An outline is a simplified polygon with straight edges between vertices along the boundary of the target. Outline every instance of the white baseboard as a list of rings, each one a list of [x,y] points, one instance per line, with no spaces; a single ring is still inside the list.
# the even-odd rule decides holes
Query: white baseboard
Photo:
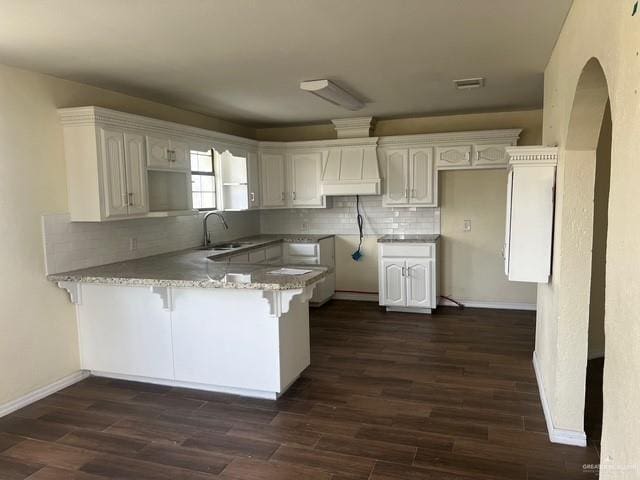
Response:
[[[368,301],[371,302],[378,302],[380,296],[376,293],[367,293],[345,292],[340,292],[336,291],[333,296],[333,299],[340,300]]]
[[[581,432],[572,430],[560,429],[554,426],[552,416],[545,391],[541,371],[537,359],[536,351],[533,352],[533,364],[544,414],[549,438],[552,443],[556,443],[576,446],[585,447],[587,443],[586,435],[584,431]]]
[[[523,310],[536,311],[536,304],[522,303],[494,302],[476,301],[472,300],[460,299],[458,301],[466,307],[473,308],[507,309],[512,310]],[[439,298],[438,306],[457,306],[455,303],[443,298]]]
[[[166,379],[108,372],[96,371],[90,371],[91,375],[98,377],[103,377],[128,381],[140,382],[173,387],[177,387],[237,395],[255,398],[275,400],[295,381],[295,379],[280,392],[265,391],[215,385],[181,381]]]
[[[0,417],[5,416],[59,391],[88,377],[89,373],[88,371],[80,370],[47,385],[39,388],[16,399],[0,405]]]

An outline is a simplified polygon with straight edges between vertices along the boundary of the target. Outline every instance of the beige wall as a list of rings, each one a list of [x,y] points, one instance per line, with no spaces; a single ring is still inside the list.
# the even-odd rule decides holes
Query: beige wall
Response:
[[[439,181],[442,232],[441,293],[458,299],[492,303],[521,304],[534,305],[536,300],[536,285],[508,282],[504,276],[501,252],[504,241],[506,189],[506,171],[502,170],[444,172]],[[542,110],[526,110],[524,111],[500,112],[384,120],[377,121],[374,135],[396,135],[507,128],[523,128],[519,145],[540,144],[542,128]],[[366,237],[364,245],[365,256],[357,263],[349,259],[359,240],[354,236],[339,236],[336,241],[337,273],[337,289],[377,293],[377,246],[374,237]],[[335,138],[333,125],[323,125],[258,129],[255,136],[261,140],[287,141]],[[472,219],[472,232],[462,232],[462,226],[465,219]]]
[[[0,65],[0,260],[2,280],[0,292],[2,311],[0,318],[0,405],[78,370],[79,364],[74,311],[66,293],[45,279],[41,225],[41,214],[67,211],[67,201],[62,131],[55,108],[65,106],[97,105],[218,130],[230,133],[245,133],[246,129],[224,122],[135,98],[79,84]]]
[[[554,268],[551,284],[539,286],[536,352],[552,419],[556,427],[579,432],[583,430],[584,382],[588,340],[588,281],[585,293],[584,278],[590,278],[590,235],[579,227],[583,225],[582,216],[589,217],[592,208],[593,190],[581,188],[593,179],[590,152],[568,151],[569,129],[574,98],[583,67],[595,57],[602,66],[608,86],[613,124],[612,136],[610,196],[609,202],[605,307],[606,358],[604,376],[604,417],[601,455],[605,463],[621,466],[638,464],[640,457],[640,418],[637,408],[640,403],[640,281],[640,211],[637,192],[640,181],[637,134],[640,127],[640,103],[638,95],[640,31],[638,16],[631,16],[632,2],[601,0],[575,0],[563,28],[545,72],[544,143],[560,145],[556,197],[556,218],[554,242]],[[637,469],[603,470],[601,479],[638,479]],[[581,92],[584,109],[600,95],[595,85],[587,84]],[[591,112],[578,111],[581,121],[588,121]]]
[[[464,170],[439,172],[440,185],[442,245],[441,252],[440,293],[463,302],[467,300],[497,303],[523,304],[530,305],[535,304],[536,294],[535,284],[508,281],[504,273],[502,249],[504,243],[505,221],[505,206],[507,191],[507,174],[505,170],[489,170],[475,171]],[[471,220],[471,231],[464,231],[464,220]]]

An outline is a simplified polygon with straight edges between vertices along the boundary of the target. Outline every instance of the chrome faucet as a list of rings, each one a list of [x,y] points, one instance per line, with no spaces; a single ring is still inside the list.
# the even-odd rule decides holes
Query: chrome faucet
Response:
[[[228,230],[229,227],[221,213],[216,211],[209,211],[204,215],[203,222],[203,246],[206,247],[211,243],[210,233],[208,232],[207,225],[208,218],[212,215],[216,215],[221,221],[225,230]]]

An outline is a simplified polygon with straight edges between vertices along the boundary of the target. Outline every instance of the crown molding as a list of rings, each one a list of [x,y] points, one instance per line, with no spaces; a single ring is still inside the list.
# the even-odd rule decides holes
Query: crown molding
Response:
[[[421,134],[388,136],[380,137],[379,146],[406,146],[426,144],[435,144],[470,143],[482,144],[501,143],[515,145],[520,135],[522,129],[500,129],[496,130],[485,130],[454,132]]]
[[[122,112],[95,106],[88,106],[84,107],[62,108],[57,111],[63,125],[69,127],[92,126],[96,124],[129,129],[143,129],[148,132],[172,136],[179,136],[188,137],[196,141],[218,145],[222,148],[240,147],[255,150],[258,144],[256,140],[185,125],[173,122],[155,119],[139,115]]]
[[[356,138],[369,137],[373,128],[375,121],[373,117],[369,116],[370,117],[361,117],[338,119],[330,120],[333,124],[339,139],[348,138]]]
[[[508,147],[505,149],[508,159],[510,165],[557,165],[558,155],[558,147],[534,146],[523,146],[517,147]]]

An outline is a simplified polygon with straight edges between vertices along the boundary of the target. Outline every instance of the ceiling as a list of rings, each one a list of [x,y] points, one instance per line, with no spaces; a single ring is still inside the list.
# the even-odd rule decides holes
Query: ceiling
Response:
[[[258,126],[323,122],[333,118],[371,115],[380,118],[503,109],[539,107],[542,103],[544,69],[572,0],[107,0],[0,0],[0,62],[57,76],[99,86],[245,124]],[[364,109],[352,113],[299,90],[299,81],[329,78],[368,102]],[[485,88],[458,92],[453,86],[453,79],[486,76]]]

